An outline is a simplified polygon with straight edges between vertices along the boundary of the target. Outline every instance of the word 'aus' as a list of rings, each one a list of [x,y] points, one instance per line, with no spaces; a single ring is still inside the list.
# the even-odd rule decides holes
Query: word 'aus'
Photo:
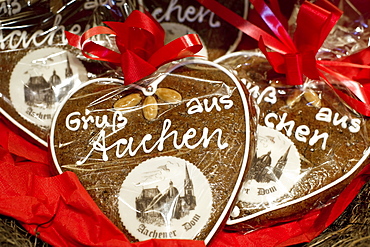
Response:
[[[218,110],[216,111],[221,111],[222,109],[222,105],[225,110],[226,110],[230,109],[233,105],[233,101],[230,99],[231,95],[223,95],[225,96],[217,97],[212,97],[211,100],[207,99],[203,99],[203,103],[197,98],[193,98],[186,103],[186,105],[188,108],[187,113],[190,115],[197,113],[210,112],[214,109]]]

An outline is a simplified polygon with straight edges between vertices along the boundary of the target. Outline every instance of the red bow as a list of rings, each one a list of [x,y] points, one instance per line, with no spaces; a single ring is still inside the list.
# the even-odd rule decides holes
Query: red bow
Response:
[[[317,80],[320,74],[316,65],[316,60],[315,56],[331,30],[339,19],[342,13],[336,7],[325,1],[317,1],[315,5],[309,2],[304,2],[301,7],[297,17],[296,30],[292,40],[287,32],[284,28],[275,28],[280,26],[275,24],[280,21],[276,18],[271,21],[267,19],[265,21],[279,39],[283,41],[284,45],[288,51],[284,54],[273,52],[266,52],[265,45],[261,39],[260,46],[276,72],[287,75],[287,83],[291,85],[301,85],[303,82],[302,74],[309,78]],[[263,17],[264,7],[266,7],[263,1],[256,1],[257,10]]]
[[[297,20],[297,28],[292,40],[288,32],[277,16],[282,16],[273,12],[264,1],[258,0],[250,0],[255,9],[271,31],[273,35],[254,25],[223,6],[214,0],[197,0],[202,4],[239,29],[256,40],[259,40],[259,46],[277,73],[286,74],[287,78],[287,83],[291,85],[299,85],[303,83],[303,75],[313,79],[319,79],[319,73],[316,64],[315,55],[332,28],[338,20],[342,12],[331,4],[324,0],[315,2],[321,5],[321,7],[308,2],[304,3],[301,8]],[[266,46],[275,51],[276,52],[267,52]],[[272,1],[272,6],[276,5],[276,1]],[[279,9],[275,6],[274,10]]]
[[[321,61],[316,59],[316,54],[330,32],[342,14],[340,10],[326,0],[318,0],[313,4],[307,1],[302,4],[297,17],[296,30],[292,39],[282,23],[279,19],[281,12],[275,14],[264,1],[258,0],[249,0],[272,33],[267,32],[239,16],[216,1],[212,0],[197,0],[197,1],[234,26],[252,38],[259,41],[259,47],[265,55],[276,72],[286,74],[287,84],[294,85],[300,85],[304,83],[303,76],[316,80],[323,78],[328,85],[333,88],[342,99],[355,110],[364,115],[370,116],[370,95],[366,89],[354,78],[350,79],[346,76],[329,68],[348,66],[349,62],[339,61]],[[368,74],[370,70],[370,56],[366,56],[363,54],[359,55],[368,62],[362,60],[360,64],[351,62],[350,67],[352,71],[356,69],[362,69],[362,74]],[[336,79],[337,83],[346,86],[355,97],[350,96],[333,87],[329,81],[325,77],[323,72],[328,73]],[[275,12],[278,10],[276,0],[270,0],[271,4],[274,8]],[[266,47],[271,49],[275,52],[267,51]]]
[[[88,30],[81,36],[79,36],[65,31],[69,44],[82,50],[82,53],[88,58],[96,60],[111,62],[115,64],[119,64],[122,68],[126,85],[137,81],[151,74],[156,71],[158,67],[166,63],[193,55],[202,49],[202,45],[198,35],[194,34],[185,35],[165,45],[164,44],[164,31],[160,24],[149,15],[135,9],[124,22],[105,22],[105,24],[111,28],[101,26],[95,27]],[[120,53],[111,50],[89,40],[91,37],[102,34],[116,35],[116,44]]]

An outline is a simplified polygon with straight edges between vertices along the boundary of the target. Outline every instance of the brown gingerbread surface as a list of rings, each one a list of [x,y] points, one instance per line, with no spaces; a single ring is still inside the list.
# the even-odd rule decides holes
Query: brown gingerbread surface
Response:
[[[241,54],[222,62],[227,66],[234,68],[239,77],[246,83],[251,94],[255,96],[259,110],[259,125],[283,134],[297,151],[296,169],[295,173],[289,170],[289,159],[284,161],[284,153],[279,154],[280,159],[274,164],[270,164],[268,171],[264,173],[265,179],[260,178],[261,170],[266,169],[262,166],[258,166],[258,157],[256,157],[249,174],[245,179],[244,190],[239,197],[236,214],[230,218],[230,228],[241,230],[252,230],[262,226],[266,226],[298,218],[303,214],[315,208],[323,206],[335,198],[350,180],[364,165],[369,152],[368,133],[365,119],[348,108],[326,83],[322,81],[307,81],[303,86],[285,86],[281,80],[271,75],[271,67],[265,59],[259,55]],[[262,132],[258,134],[258,139],[271,138]],[[256,194],[250,195],[253,187],[261,189]],[[283,177],[281,173],[290,172],[295,175]],[[270,157],[264,156],[265,160],[272,162]],[[280,173],[277,169],[280,161]],[[279,194],[284,188],[286,192]],[[259,200],[255,197],[266,198]],[[257,154],[259,148],[257,144]]]

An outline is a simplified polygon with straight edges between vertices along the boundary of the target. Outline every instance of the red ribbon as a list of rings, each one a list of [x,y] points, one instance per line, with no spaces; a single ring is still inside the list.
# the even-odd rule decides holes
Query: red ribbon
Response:
[[[249,36],[259,41],[259,46],[277,73],[286,74],[287,78],[287,84],[292,85],[299,85],[303,84],[303,75],[313,79],[319,79],[319,73],[316,64],[315,55],[332,28],[339,19],[341,12],[333,5],[324,0],[320,0],[316,2],[317,5],[307,2],[302,5],[297,20],[297,28],[292,40],[288,32],[277,16],[281,16],[274,13],[264,1],[258,0],[250,0],[254,7],[273,34],[272,35],[239,16],[230,10],[213,0],[196,0],[242,31]],[[269,52],[265,47],[268,47],[276,52]],[[272,5],[276,5],[276,1],[271,1]],[[274,11],[278,10],[275,6]]]
[[[108,27],[99,26],[90,29],[81,36],[65,31],[69,44],[81,50],[84,55],[88,58],[96,60],[110,62],[121,66],[125,79],[126,85],[137,81],[151,74],[156,71],[158,67],[169,62],[194,55],[203,48],[199,37],[195,34],[191,34],[183,36],[165,45],[164,40],[165,32],[158,22],[147,13],[143,13],[135,9],[124,22],[104,22]],[[103,34],[116,35],[116,44],[120,53],[113,51],[90,40],[91,37]]]
[[[340,61],[317,61],[319,67],[321,72],[321,76],[328,82],[330,80],[331,83],[327,83],[346,103],[359,113],[366,116],[370,116],[370,56],[369,58],[370,48],[367,48]],[[334,87],[331,85],[337,85],[348,89],[350,95],[349,95]],[[322,72],[328,73],[325,78],[325,76]],[[361,61],[357,59],[361,57]],[[330,75],[330,79],[327,78]]]
[[[276,0],[271,0],[270,5],[274,7],[275,14],[264,1],[258,0],[250,0],[256,10],[269,29],[269,31],[265,31],[239,16],[214,0],[196,0],[200,3],[220,17],[254,39],[259,41],[259,47],[271,64],[277,73],[285,74],[289,85],[301,85],[304,81],[304,76],[314,80],[323,79],[345,102],[355,110],[363,115],[370,116],[370,95],[366,87],[359,83],[359,79],[362,79],[370,74],[370,54],[368,51],[358,55],[352,55],[361,58],[356,60],[351,56],[346,59],[349,61],[321,61],[316,59],[316,54],[330,32],[339,19],[342,13],[339,9],[326,0],[318,0],[313,4],[307,1],[302,4],[297,17],[296,30],[292,39],[284,26],[280,20],[281,14],[278,10]],[[333,86],[325,77],[324,72],[330,74],[340,84],[350,90],[351,97]],[[351,79],[344,75],[343,70],[336,71],[332,69],[345,66],[349,67],[346,71],[350,70],[353,75],[357,69],[361,69],[361,77],[353,76]],[[270,49],[274,51],[267,51],[266,47]]]

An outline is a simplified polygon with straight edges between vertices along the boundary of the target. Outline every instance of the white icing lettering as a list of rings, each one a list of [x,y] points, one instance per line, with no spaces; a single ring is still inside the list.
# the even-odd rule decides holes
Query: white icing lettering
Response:
[[[270,86],[266,87],[260,94],[260,89],[258,85],[256,85],[252,87],[252,83],[248,82],[246,85],[247,88],[251,96],[256,99],[256,103],[259,104],[264,100],[264,101],[269,103],[274,104],[277,102],[276,91],[276,90],[274,87]],[[244,85],[246,82],[246,80],[244,80]]]
[[[203,108],[198,98],[194,98],[190,100],[186,103],[186,105],[188,108],[187,114],[188,113],[190,115],[197,113],[201,113],[203,112]],[[189,107],[194,101],[195,103],[195,105],[194,105],[190,107]]]
[[[187,141],[195,137],[197,132],[196,131],[194,128],[190,128],[183,136],[183,142],[187,148],[192,149],[195,147],[191,145]]]
[[[339,117],[340,117],[338,113],[335,113],[333,119],[333,125],[336,126],[340,124],[341,124],[342,129],[343,128],[347,128],[347,126],[348,116],[343,116],[343,117],[339,119]]]
[[[214,109],[218,110],[216,111],[221,111],[222,109],[220,105],[220,104],[223,105],[224,109],[230,109],[233,105],[233,101],[228,98],[232,97],[227,95],[219,98],[215,97],[214,96],[211,100],[212,104],[211,102],[210,104],[208,99],[204,99],[203,102],[203,106],[202,104],[199,100],[198,98],[193,98],[189,100],[186,104],[188,108],[187,113],[190,115],[197,113],[202,113],[203,111],[207,112],[211,112]]]
[[[89,124],[89,122],[94,123],[94,118],[93,116],[89,116],[85,117],[87,116],[82,116],[81,120],[83,123],[83,129],[86,130],[88,128]]]
[[[148,134],[144,136],[136,148],[136,149],[133,148],[134,138],[130,136],[128,139],[122,138],[118,140],[110,146],[106,147],[106,134],[105,130],[100,130],[98,137],[94,140],[92,144],[92,148],[84,159],[76,163],[79,164],[83,164],[87,160],[91,153],[95,151],[102,153],[102,159],[107,162],[108,158],[107,151],[116,148],[116,154],[117,158],[121,158],[128,152],[129,156],[134,156],[141,149],[146,153],[152,152],[156,147],[158,151],[163,151],[165,144],[166,140],[173,136],[173,145],[175,149],[181,149],[184,145],[189,148],[193,149],[197,147],[203,143],[204,148],[208,147],[213,137],[217,138],[217,145],[220,150],[224,149],[228,147],[228,143],[222,143],[222,129],[215,129],[209,136],[209,129],[205,127],[203,130],[202,135],[199,139],[199,141],[192,145],[188,144],[188,140],[194,138],[196,135],[196,130],[193,128],[189,129],[183,136],[181,144],[176,143],[179,135],[178,131],[174,130],[167,134],[171,126],[171,120],[166,119],[163,124],[162,131],[158,139],[152,147],[148,149],[145,144],[148,141],[152,139],[152,135]]]
[[[112,125],[113,131],[114,133],[121,129],[122,129],[126,126],[127,122],[128,121],[126,117],[124,117],[122,112],[120,111],[115,111],[113,117],[113,127]]]
[[[55,18],[53,28],[47,31],[41,30],[36,30],[34,33],[30,34],[26,31],[15,30],[11,32],[5,36],[3,30],[0,30],[0,49],[2,50],[6,49],[15,50],[21,48],[27,48],[31,45],[36,46],[34,47],[39,47],[45,44],[52,45],[55,41],[55,37],[60,37],[61,41],[60,43],[64,45],[68,42],[64,35],[65,27],[60,24],[62,20],[62,15],[56,15]],[[81,32],[81,27],[75,23],[69,31],[73,33]]]
[[[315,129],[314,134],[309,141],[309,145],[313,146],[315,144],[321,139],[323,140],[321,148],[323,149],[321,150],[325,150],[326,148],[326,143],[329,136],[328,133],[325,133],[319,134],[319,132],[320,131],[316,130]]]
[[[167,131],[170,129],[171,125],[171,121],[168,119],[166,119],[163,124],[162,132],[161,133],[160,140],[164,140],[168,138],[172,135],[173,135],[173,146],[177,149],[181,149],[182,146],[177,144],[178,133],[177,131],[173,131],[166,135]],[[161,151],[163,151],[164,147],[164,142],[159,142],[158,146],[158,150]]]
[[[66,118],[66,125],[67,129],[72,131],[76,131],[80,128],[80,124],[81,122],[79,118],[70,119],[75,116],[79,116],[82,114],[79,112],[73,112],[69,114],[68,115]]]
[[[356,133],[361,130],[360,129],[361,120],[359,119],[351,119],[351,123],[349,127],[348,128],[352,133]]]
[[[334,126],[338,126],[339,125],[344,129],[348,129],[350,132],[355,133],[359,131],[360,131],[361,120],[356,118],[350,119],[349,116],[342,116],[341,118],[339,113],[334,113],[334,116],[332,110],[329,108],[321,108],[317,114],[316,113],[315,118],[316,120],[330,123],[331,122]]]
[[[298,141],[305,142],[307,141],[307,138],[304,136],[308,136],[310,134],[310,130],[308,126],[304,125],[299,125],[301,126],[298,126],[295,133],[295,137]]]
[[[246,84],[248,90],[250,94],[253,98],[257,99],[259,95],[260,95],[259,90],[260,89],[258,85],[256,85],[253,87],[252,88],[252,83],[248,82],[247,86]]]
[[[322,121],[330,123],[331,121],[332,112],[331,109],[327,108],[321,108],[317,114],[316,113],[315,119],[319,121]]]
[[[116,111],[113,116],[112,119],[112,123],[114,124],[110,124],[108,120],[108,116],[104,115],[102,117],[98,116],[92,117],[94,116],[89,116],[90,112],[88,110],[85,112],[85,116],[79,117],[77,116],[81,116],[81,112],[73,112],[69,114],[66,118],[66,125],[67,129],[73,131],[77,131],[81,127],[81,123],[83,123],[82,127],[85,131],[90,126],[88,125],[93,124],[98,128],[112,127],[112,129],[114,133],[121,129],[125,127],[127,123],[127,120],[120,111]]]
[[[296,124],[294,120],[287,121],[288,112],[282,113],[281,116],[273,112],[268,112],[264,118],[264,123],[267,127],[275,129],[279,131],[285,130],[285,134],[290,137],[294,130],[294,136],[297,141],[306,143],[309,138],[308,144],[312,146],[322,140],[321,149],[326,150],[327,139],[330,137],[328,133],[319,134],[319,130],[311,131],[308,125],[295,126]],[[338,113],[335,113],[329,108],[324,107],[319,109],[315,116],[315,120],[327,123],[330,123],[334,126],[341,126],[343,129],[347,129],[353,133],[360,131],[361,127],[361,119],[351,118],[348,116],[342,116]],[[258,85],[254,85],[245,79],[242,81],[246,86],[251,96],[256,99],[256,103],[259,104],[263,101],[273,104],[277,103],[276,89],[272,87],[265,88],[261,94],[260,89]]]
[[[257,104],[260,104],[262,101],[263,100],[266,102],[273,104],[277,103],[276,90],[274,87],[268,86],[270,87],[265,88],[257,99]]]
[[[108,121],[108,117],[107,115],[103,115],[102,118],[101,122],[99,122],[100,116],[96,116],[96,127],[99,128],[103,128],[103,127],[108,125],[109,124]]]
[[[214,135],[218,134],[217,143],[218,148],[220,149],[224,149],[228,147],[228,143],[221,143],[222,131],[221,129],[217,129],[207,138],[208,133],[208,129],[206,126],[203,130],[203,134],[199,142],[199,143],[203,142],[203,146],[204,148],[208,147],[209,144],[211,139]],[[196,146],[198,145],[194,145],[194,148],[198,147]]]
[[[202,23],[208,14],[209,16],[208,24],[212,28],[216,28],[221,26],[220,22],[214,20],[215,14],[208,9],[206,9],[202,6],[199,7],[198,12],[194,6],[188,6],[184,11],[181,5],[177,4],[179,0],[171,0],[165,12],[160,6],[152,11],[152,16],[159,22],[167,21],[167,22],[171,20],[171,14],[175,15],[179,23],[183,23],[186,21],[192,23],[198,21],[198,23]]]
[[[279,131],[283,129],[287,130],[286,131],[286,135],[289,136],[293,133],[294,127],[295,129],[294,136],[297,140],[298,141],[303,142],[307,142],[308,136],[309,136],[311,132],[308,126],[304,125],[300,125],[295,128],[295,122],[292,120],[288,122],[285,122],[287,114],[288,113],[284,113],[282,117],[280,117],[275,113],[268,113],[265,117],[264,122],[267,127],[275,129]],[[309,139],[309,145],[313,146],[315,144],[321,139],[323,140],[322,147],[320,148],[325,149],[326,147],[326,143],[329,136],[327,133],[319,134],[319,130],[315,130],[313,135]],[[277,122],[279,123],[275,125],[276,121]]]
[[[269,113],[267,114],[266,115],[264,121],[265,125],[270,128],[275,128],[275,124],[269,120],[273,119],[276,119],[277,121],[278,117],[276,113]]]
[[[285,129],[287,137],[292,135],[293,128],[295,124],[295,122],[293,120],[286,122],[285,121],[288,114],[286,113],[284,113],[280,120],[280,122],[276,125],[276,129],[280,131],[283,129]]]
[[[231,108],[233,105],[233,101],[231,100],[229,95],[225,95],[221,97],[220,100],[220,102],[223,106],[224,104],[224,109],[226,109],[226,110]]]
[[[210,106],[208,104],[209,100],[208,102],[208,99],[204,99],[204,104],[206,113],[207,112],[211,112],[213,108],[216,108],[217,111],[221,111],[221,107],[218,104],[218,98],[214,97],[212,98],[212,102]]]
[[[90,151],[88,156],[86,156],[84,160],[80,163],[77,164],[83,164],[87,159],[90,155],[93,150],[94,150],[102,152],[102,157],[103,161],[108,161],[108,158],[106,145],[105,138],[106,140],[105,131],[104,129],[102,130],[101,130],[98,136],[97,140],[94,141],[92,145],[93,147],[91,151]]]
[[[111,1],[109,0],[85,0],[84,7],[84,9],[88,10],[95,9],[98,7],[103,6],[109,6],[111,5]],[[120,8],[121,8],[125,5],[126,1],[124,0],[116,0],[118,1],[114,1],[114,5]]]
[[[134,140],[133,137],[129,137],[128,141],[125,139],[124,138],[117,141],[115,145],[117,145],[116,152],[116,157],[118,158],[122,158],[127,152],[128,150],[128,154],[131,156],[135,156],[138,151],[139,151],[141,147],[145,153],[150,153],[153,149],[154,151],[155,146],[150,149],[147,148],[145,144],[148,141],[152,139],[152,135],[148,134],[146,134],[143,138],[140,143],[134,151],[132,148]],[[123,145],[121,146],[127,145],[125,149],[121,152],[120,151],[120,145]],[[114,148],[114,144],[113,147],[111,148]]]

